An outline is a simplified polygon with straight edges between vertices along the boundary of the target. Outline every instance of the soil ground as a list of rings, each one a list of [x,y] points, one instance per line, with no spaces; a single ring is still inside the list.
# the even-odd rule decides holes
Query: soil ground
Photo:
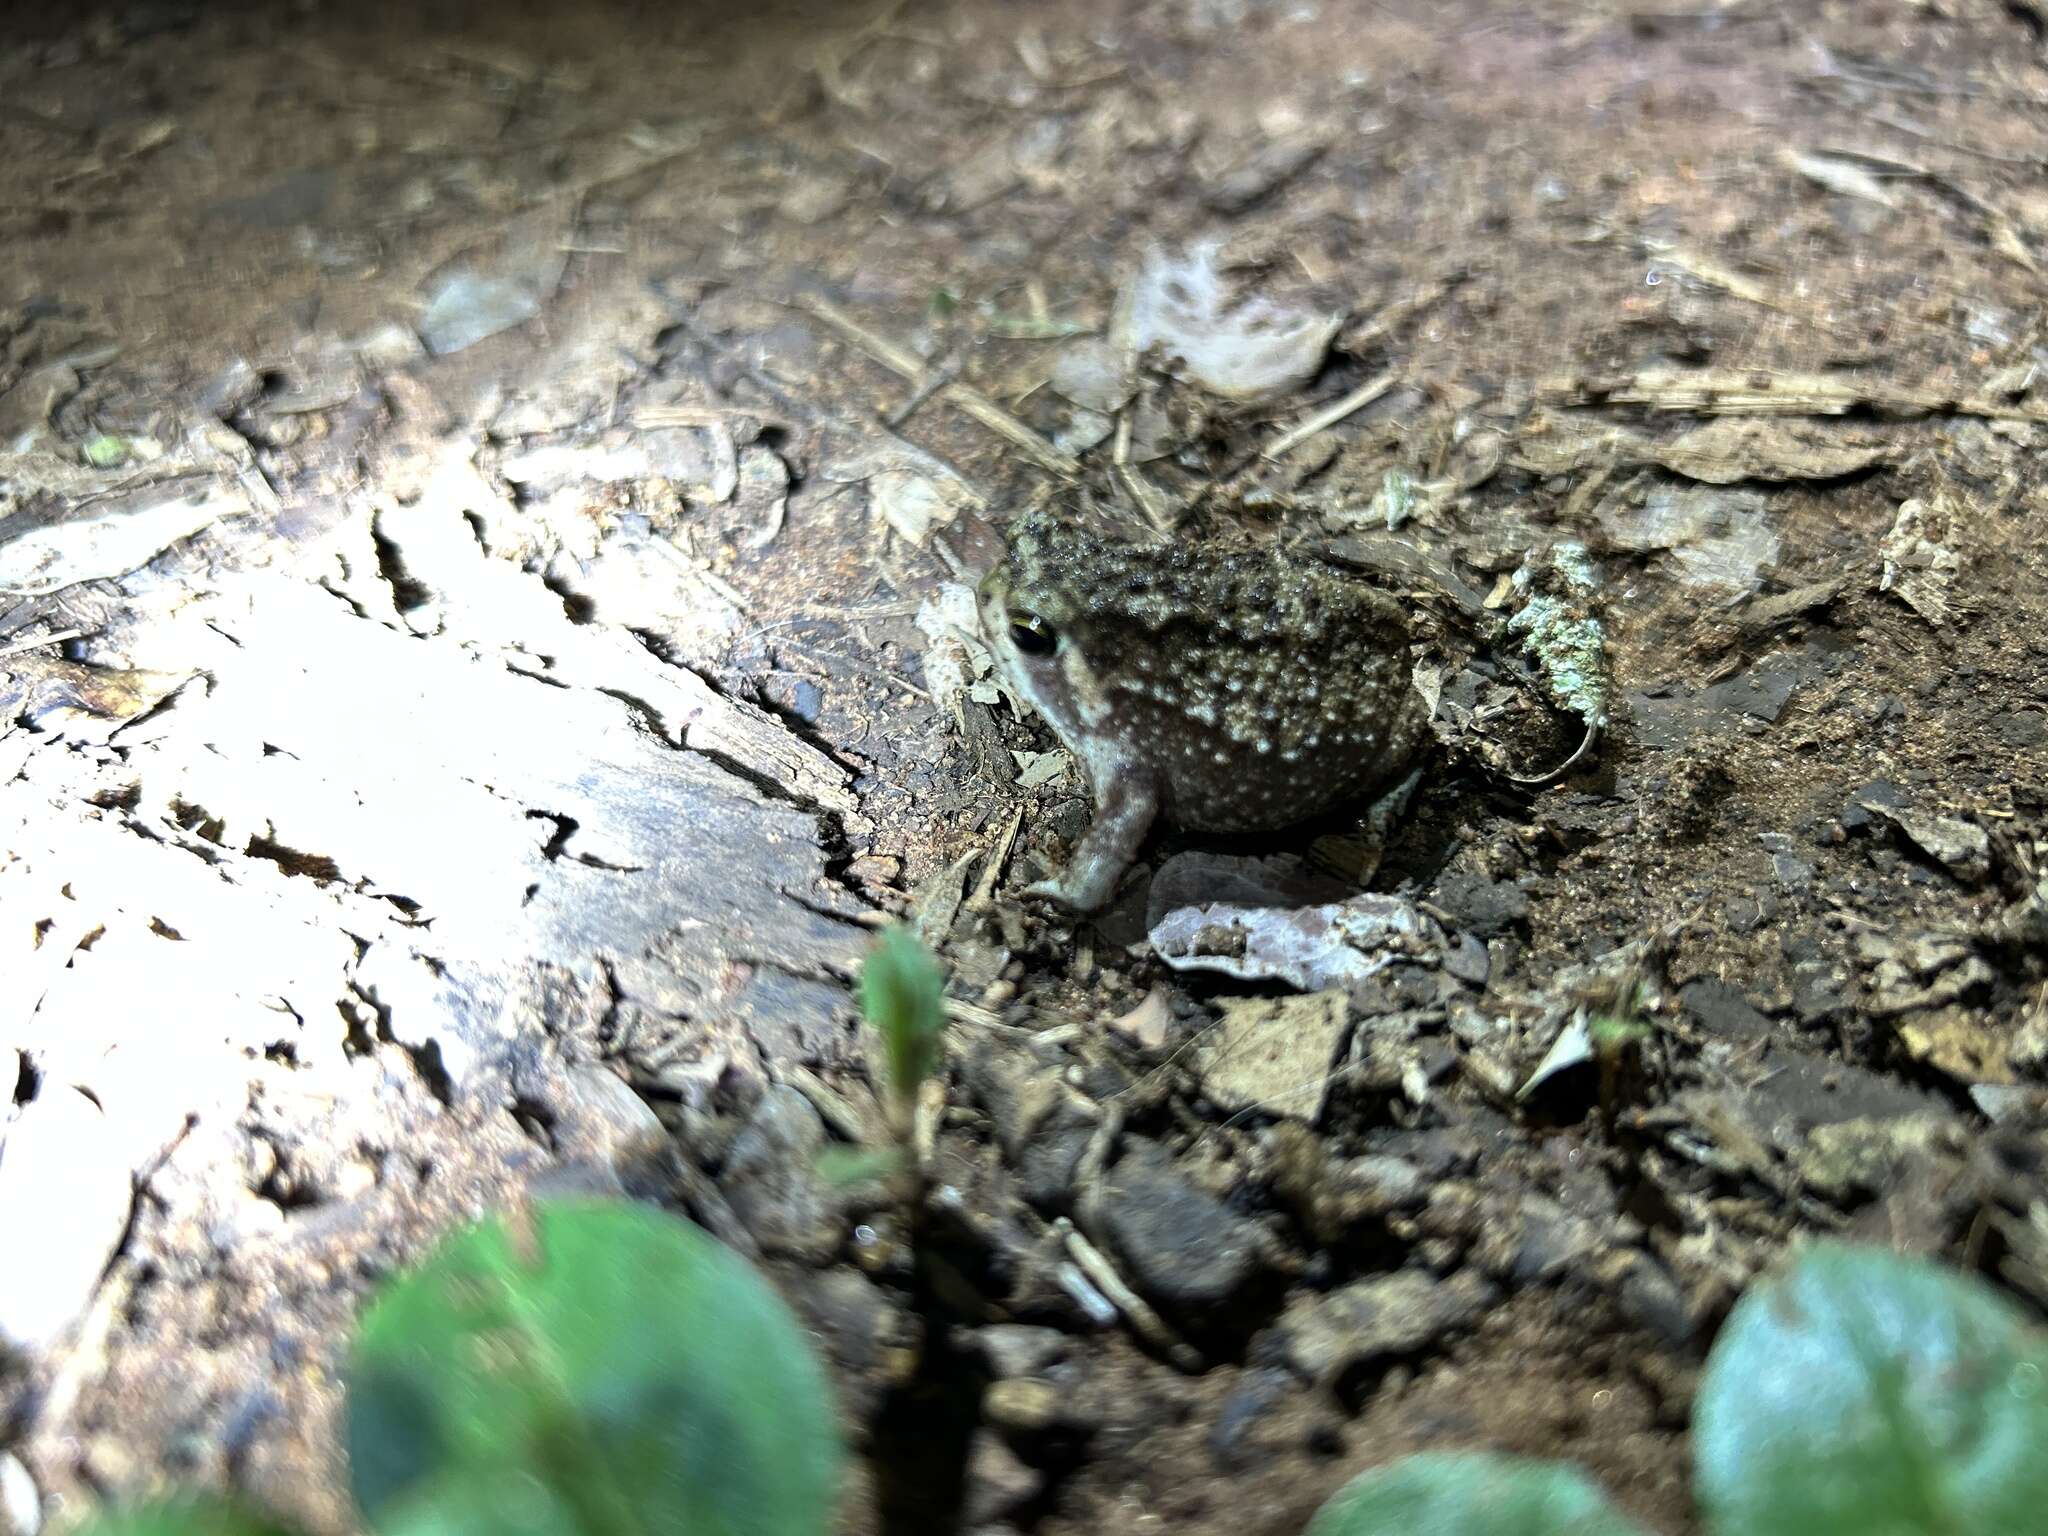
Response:
[[[353,1309],[447,1225],[535,1188],[600,1187],[670,1200],[761,1260],[827,1347],[861,1456],[843,1528],[873,1530],[903,1441],[930,1427],[895,1343],[954,1336],[966,1525],[990,1531],[1293,1530],[1346,1477],[1410,1449],[1475,1445],[1579,1461],[1652,1530],[1692,1531],[1686,1425],[1697,1367],[1733,1297],[1802,1234],[1859,1236],[1976,1266],[2040,1309],[2048,1040],[2041,815],[2048,798],[2048,613],[2041,546],[2048,73],[2040,14],[2008,3],[1719,5],[917,0],[874,6],[154,4],[15,18],[0,68],[0,891],[0,1044],[19,1058],[0,1207],[54,1295],[0,1294],[5,1437],[54,1512],[176,1481],[237,1484],[322,1531],[349,1529],[335,1377]],[[993,558],[1007,516],[1049,494],[1191,504],[1289,535],[1354,536],[1393,471],[1417,491],[1401,536],[1498,610],[1519,567],[1571,542],[1595,561],[1611,717],[1596,750],[1552,784],[1517,784],[1576,740],[1569,720],[1534,733],[1513,647],[1452,672],[1456,722],[1372,881],[1440,924],[1446,956],[1340,995],[1341,1057],[1316,1108],[1225,1110],[1204,1045],[1250,996],[1300,1018],[1290,989],[1170,973],[1146,943],[1144,883],[1098,924],[1062,921],[1012,895],[1086,824],[1073,774],[1019,787],[1050,734],[999,707],[938,697],[919,609]],[[1174,399],[1172,450],[1134,465],[1054,385],[1063,347],[1101,330],[1148,249],[1212,235],[1243,276],[1345,318],[1319,368],[1286,397],[1225,411]],[[886,915],[915,915],[947,961],[959,1010],[936,1156],[977,1300],[917,1317],[890,1220],[802,1177],[815,1144],[872,1118],[849,980]],[[1079,1220],[1195,1352],[1176,1358],[1062,1290],[1063,1219]],[[1624,1055],[1521,1085],[1587,1008],[1649,1026]],[[1271,463],[1253,452],[1371,379],[1375,398]],[[958,384],[1041,436],[1033,449],[960,408]],[[1197,1258],[1226,1236],[1258,1259],[1219,1278]],[[1233,840],[1224,854],[1306,854],[1295,833]],[[1167,833],[1146,862],[1218,845]]]

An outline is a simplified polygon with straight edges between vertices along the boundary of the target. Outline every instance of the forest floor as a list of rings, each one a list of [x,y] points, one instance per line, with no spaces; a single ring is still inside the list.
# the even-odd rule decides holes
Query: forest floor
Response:
[[[671,1202],[759,1260],[825,1345],[860,1459],[842,1527],[864,1533],[905,1432],[901,1345],[918,1337],[890,1215],[816,1182],[811,1159],[873,1118],[852,980],[881,922],[911,916],[947,965],[955,1020],[934,1159],[972,1279],[949,1318],[959,1482],[917,1518],[991,1532],[1292,1531],[1348,1476],[1412,1448],[1474,1446],[1577,1460],[1652,1530],[1692,1532],[1686,1423],[1702,1355],[1741,1287],[1805,1235],[1855,1236],[1968,1264],[2046,1307],[2048,623],[2041,459],[2048,440],[2048,67],[2039,12],[1990,0],[1857,5],[906,0],[884,5],[125,5],[13,26],[0,73],[0,1052],[15,1080],[0,1169],[0,1442],[52,1510],[171,1483],[235,1484],[324,1532],[349,1529],[336,1371],[363,1296],[450,1225],[535,1190],[618,1190]],[[1532,785],[1579,737],[1505,638],[1435,672],[1444,738],[1371,883],[1410,936],[1367,966],[1237,977],[1167,965],[1159,924],[1178,905],[1304,889],[1317,830],[1229,840],[1163,833],[1120,902],[1080,924],[1017,899],[1086,826],[1088,795],[1048,731],[992,692],[945,624],[1017,509],[1053,497],[1120,505],[1201,547],[1217,518],[1298,540],[1398,539],[1503,618],[1584,551],[1574,616],[1599,638],[1607,728],[1561,779]],[[1313,336],[1286,389],[1226,404],[1181,376],[1108,391],[1089,370],[1156,252],[1194,252]],[[1073,1268],[1078,1251],[1124,1278],[1158,1321],[1149,1337]]]

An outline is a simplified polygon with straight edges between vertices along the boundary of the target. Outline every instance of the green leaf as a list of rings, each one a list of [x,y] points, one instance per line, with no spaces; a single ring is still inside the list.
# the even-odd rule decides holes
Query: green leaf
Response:
[[[1513,1458],[1482,1452],[1420,1453],[1358,1476],[1331,1498],[1313,1518],[1303,1536],[1643,1536],[1642,1529],[1615,1511],[1600,1491],[1581,1471],[1568,1465]]]
[[[366,1312],[348,1366],[347,1427],[352,1488],[369,1525],[386,1536],[500,1532],[516,1536],[609,1536],[658,1531],[703,1536],[819,1536],[828,1529],[842,1452],[824,1376],[793,1319],[758,1273],[696,1228],[653,1208],[586,1200],[537,1203],[515,1230],[496,1218],[448,1238],[420,1270],[391,1285]]]
[[[883,1043],[887,1093],[905,1113],[914,1101],[920,1084],[937,1073],[941,1061],[945,1020],[942,977],[934,958],[906,926],[889,928],[864,964],[859,982],[862,1012]]]
[[[516,1476],[452,1475],[428,1482],[392,1505],[379,1528],[387,1536],[561,1536],[590,1529],[545,1479],[529,1472]]]
[[[1649,1038],[1654,1034],[1654,1027],[1645,1019],[1594,1013],[1588,1020],[1588,1037],[1597,1055],[1611,1056],[1625,1047]]]
[[[99,434],[85,441],[82,447],[82,456],[89,465],[99,468],[109,468],[117,466],[126,461],[130,452],[128,442],[121,437],[110,434]]]
[[[822,1149],[814,1160],[813,1169],[820,1183],[830,1189],[844,1190],[886,1179],[896,1174],[904,1165],[903,1151],[896,1146],[873,1147],[834,1146]]]
[[[1708,1530],[1718,1536],[1994,1536],[2043,1528],[2048,1510],[2048,1349],[2014,1306],[1976,1280],[1878,1250],[1826,1244],[1810,1248],[1785,1274],[1756,1284],[1738,1301],[1709,1358],[1695,1406],[1693,1438],[1698,1494]]]
[[[997,311],[988,317],[989,334],[1002,339],[1033,340],[1056,340],[1087,333],[1095,328],[1086,323],[1030,314]]]
[[[287,1528],[241,1506],[212,1497],[182,1497],[136,1506],[95,1517],[79,1527],[75,1536],[287,1536]]]

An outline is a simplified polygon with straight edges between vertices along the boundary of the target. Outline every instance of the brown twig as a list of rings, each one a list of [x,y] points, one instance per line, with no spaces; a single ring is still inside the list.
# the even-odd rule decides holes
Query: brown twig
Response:
[[[1708,369],[1689,371],[1649,370],[1612,379],[1569,378],[1552,380],[1539,387],[1538,396],[1544,403],[1580,406],[1623,405],[1707,415],[1827,416],[1864,408],[1900,416],[1952,415],[1998,420],[2048,421],[2048,409],[1889,383],[1865,385],[1814,374],[1781,373],[1765,370]]]
[[[1010,441],[1046,469],[1070,478],[1078,478],[1081,472],[1079,461],[1048,443],[1046,439],[972,387],[958,382],[943,382],[931,389],[932,373],[916,354],[867,329],[832,302],[818,295],[799,300],[800,305],[825,322],[876,361],[910,381],[914,387],[948,403]]]

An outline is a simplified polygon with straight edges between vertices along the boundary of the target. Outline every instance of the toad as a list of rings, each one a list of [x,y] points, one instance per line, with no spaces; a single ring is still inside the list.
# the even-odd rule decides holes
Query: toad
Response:
[[[1407,765],[1426,729],[1426,707],[1410,680],[1406,618],[1394,598],[1314,557],[1251,542],[1142,544],[1050,511],[1034,511],[1008,526],[1005,556],[982,581],[978,594],[981,623],[1007,682],[1046,718],[1078,764],[1095,800],[1095,819],[1064,872],[1028,889],[1084,913],[1106,906],[1156,818],[1193,831],[1239,832],[1283,829],[1392,782]]]

